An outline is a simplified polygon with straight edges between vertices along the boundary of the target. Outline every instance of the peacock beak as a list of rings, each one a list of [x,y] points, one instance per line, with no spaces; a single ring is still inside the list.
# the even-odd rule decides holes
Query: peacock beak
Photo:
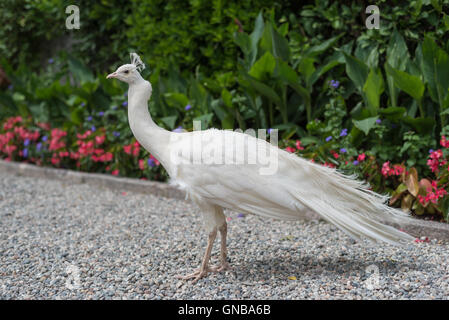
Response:
[[[114,72],[112,73],[108,75],[107,75],[106,79],[115,78],[117,77],[117,72]]]

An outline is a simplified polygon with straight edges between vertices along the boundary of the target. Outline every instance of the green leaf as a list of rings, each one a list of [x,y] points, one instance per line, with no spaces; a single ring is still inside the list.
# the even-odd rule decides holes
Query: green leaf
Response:
[[[273,55],[276,57],[280,58],[285,61],[289,61],[290,55],[290,51],[288,42],[286,38],[279,34],[271,24],[269,24],[270,29],[271,33],[273,49]]]
[[[413,118],[409,116],[408,116],[403,119],[403,122],[409,125],[417,131],[418,133],[423,134],[428,134],[432,133],[433,130],[435,125],[435,120],[431,118]]]
[[[181,110],[184,110],[185,106],[189,103],[189,100],[185,94],[179,93],[165,93],[164,96],[169,106],[174,107],[176,107]]]
[[[69,70],[73,75],[80,83],[89,82],[93,82],[95,79],[93,74],[85,65],[81,63],[81,61],[71,56],[69,56],[68,61]]]
[[[278,105],[281,105],[281,99],[279,96],[272,88],[265,84],[247,75],[244,75],[245,80],[247,80],[252,88],[253,88],[262,95],[266,97],[273,102]]]
[[[307,57],[311,57],[319,55],[327,50],[333,46],[344,34],[345,33],[343,33],[339,35],[322,42],[318,45],[313,46],[306,50],[304,54]]]
[[[271,75],[272,75],[276,66],[276,61],[274,57],[271,53],[267,51],[260,59],[256,61],[249,71],[249,75],[258,80],[262,80],[266,79]]]
[[[232,96],[230,92],[226,89],[224,87],[221,94],[224,105],[229,108],[233,108],[232,101]]]
[[[177,116],[169,116],[167,117],[163,117],[159,119],[163,122],[163,123],[167,125],[167,127],[171,130],[173,130],[175,126],[177,118]]]
[[[377,115],[376,117],[372,117],[361,120],[356,120],[354,119],[352,120],[355,126],[355,127],[359,129],[365,133],[365,135],[368,135],[369,131],[373,128],[376,123],[377,118],[378,119]]]
[[[418,101],[422,99],[425,88],[424,84],[419,77],[409,74],[403,71],[398,70],[392,67],[386,62],[385,67],[387,73],[392,76],[395,86],[402,90],[411,96]]]
[[[379,114],[383,115],[386,118],[393,121],[396,121],[402,118],[405,114],[407,110],[405,109],[407,108],[399,107],[387,107],[389,108],[380,109],[378,110]]]
[[[201,130],[203,130],[207,128],[211,122],[213,118],[213,113],[209,113],[200,116],[193,119],[195,121],[201,121]]]
[[[379,70],[371,69],[364,86],[362,91],[366,94],[367,101],[370,107],[377,110],[380,105],[380,97],[384,90],[384,83],[382,74]]]
[[[301,59],[298,66],[298,71],[304,75],[307,86],[308,87],[312,86],[311,85],[311,78],[314,73],[316,70],[314,64],[315,60],[312,58],[307,58],[307,57]]]
[[[407,46],[404,39],[398,31],[395,28],[391,36],[387,50],[387,58],[386,60],[392,67],[405,72],[406,65],[410,62],[410,57]],[[387,74],[386,78],[388,86],[389,96],[390,102],[393,107],[397,107],[397,103],[398,95],[400,90],[394,85],[394,80],[391,75]]]
[[[263,31],[265,26],[264,24],[262,12],[259,12],[255,22],[255,26],[253,31],[249,37],[250,39],[249,61],[251,67],[253,65],[257,57],[258,47],[258,43],[263,34]]]
[[[429,92],[432,100],[441,106],[449,88],[449,56],[445,51],[438,47],[433,39],[426,35],[422,46],[423,58],[422,66],[424,78],[429,88]]]
[[[346,72],[356,87],[360,91],[358,92],[363,92],[363,87],[367,79],[369,70],[367,66],[361,61],[355,58],[343,51],[341,51],[345,57],[346,65]]]

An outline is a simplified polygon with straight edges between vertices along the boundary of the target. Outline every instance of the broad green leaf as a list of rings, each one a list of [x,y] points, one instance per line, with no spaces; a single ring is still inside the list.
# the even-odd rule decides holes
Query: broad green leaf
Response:
[[[276,61],[274,57],[271,53],[267,51],[260,59],[256,61],[249,71],[249,75],[258,80],[263,80],[267,78],[268,78],[268,76],[272,75],[276,66]]]
[[[201,121],[201,130],[207,129],[207,128],[211,122],[213,118],[213,113],[209,113],[200,116],[193,119],[195,121]]]
[[[182,110],[186,107],[185,106],[189,103],[189,100],[185,94],[179,93],[165,93],[164,96],[169,106],[174,107],[176,107]]]
[[[226,89],[224,87],[221,94],[223,102],[226,107],[231,108],[233,107],[232,102],[232,96],[230,92]]]
[[[355,127],[359,129],[365,133],[365,135],[368,135],[370,130],[373,128],[376,123],[377,118],[378,119],[377,115],[376,117],[372,117],[361,120],[352,120],[355,126]]]
[[[365,83],[368,76],[369,70],[367,66],[361,61],[357,59],[343,51],[341,51],[345,57],[346,65],[346,72],[356,87],[360,91],[358,92],[363,92],[363,87]]]
[[[277,59],[277,64],[275,72],[275,75],[280,78],[289,83],[298,83],[299,81],[299,77],[295,70],[288,65],[288,63],[280,59]]]
[[[449,85],[449,56],[445,51],[438,47],[434,40],[426,35],[422,46],[423,58],[422,65],[424,78],[429,88],[429,92],[432,99],[441,106],[446,96]]]
[[[306,81],[307,87],[310,87],[311,83],[311,78],[314,73],[316,70],[314,64],[315,60],[312,58],[307,58],[307,57],[301,59],[298,66],[298,71],[304,75]]]
[[[270,87],[262,82],[259,81],[247,75],[244,75],[245,80],[249,83],[251,87],[255,89],[258,93],[264,96],[273,102],[278,105],[281,105],[281,99],[277,93]]]
[[[420,100],[422,99],[425,88],[424,84],[419,77],[409,74],[403,71],[398,70],[392,67],[387,63],[385,65],[386,72],[393,77],[394,83],[396,87],[397,87],[411,96],[416,100]]]
[[[167,117],[163,117],[159,119],[163,122],[163,123],[167,125],[167,127],[171,130],[173,130],[175,126],[177,118],[177,116],[169,116]]]
[[[403,119],[403,122],[409,125],[417,131],[418,133],[423,134],[427,134],[432,133],[433,130],[435,125],[435,120],[431,118],[413,118],[409,116],[408,116]]]
[[[92,82],[95,80],[94,77],[93,73],[83,64],[77,59],[71,56],[69,56],[68,61],[69,70],[80,83],[88,82]]]
[[[251,67],[254,63],[257,57],[258,49],[258,43],[260,39],[262,36],[264,28],[265,27],[263,19],[262,12],[259,12],[255,22],[255,26],[253,31],[249,37],[250,39],[250,44],[249,59],[250,65]]]
[[[396,121],[402,118],[405,114],[407,110],[405,109],[407,108],[399,107],[389,107],[387,108],[378,110],[379,114],[383,115],[384,117],[393,121]]]
[[[280,58],[285,61],[289,61],[290,57],[290,52],[289,45],[287,39],[277,32],[277,31],[270,23],[270,28],[272,40],[273,48],[273,55],[276,57]]]
[[[331,61],[324,65],[319,66],[316,71],[312,74],[309,80],[309,86],[311,86],[324,74],[328,71],[340,64],[341,62],[337,60],[331,60]]]
[[[378,109],[380,105],[380,97],[384,90],[384,83],[382,74],[379,70],[371,69],[363,88],[363,92],[365,93],[368,103],[371,108]]]
[[[343,35],[343,33],[339,35],[322,42],[318,45],[313,46],[306,50],[304,54],[307,57],[311,57],[319,55],[327,50],[333,46]]]

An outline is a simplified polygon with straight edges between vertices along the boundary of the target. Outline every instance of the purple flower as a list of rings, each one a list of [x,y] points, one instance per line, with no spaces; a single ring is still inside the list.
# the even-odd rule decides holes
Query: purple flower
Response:
[[[28,149],[26,148],[24,148],[22,152],[23,157],[26,158],[28,157]]]
[[[122,104],[122,106],[126,107],[127,105],[128,107],[128,102],[126,101],[125,100]]]
[[[92,116],[88,116],[87,119],[87,121],[92,121],[93,117],[92,119]]]
[[[345,153],[348,151],[344,148],[341,148],[340,151],[341,153]]]
[[[120,132],[114,131],[113,130],[113,134],[115,137],[119,137],[120,136]]]
[[[188,103],[185,107],[186,112],[187,111],[191,109],[193,107],[189,104]]]
[[[358,165],[360,163],[358,162],[360,161],[357,160],[353,161],[354,166],[355,165]]]
[[[330,86],[336,89],[337,88],[339,87],[340,82],[337,80],[331,80],[330,82]]]
[[[82,107],[86,106],[85,105],[85,103],[83,102],[79,105]]]
[[[239,218],[243,218],[246,216],[242,213],[239,213],[237,217]]]
[[[433,149],[429,149],[429,154],[433,153],[435,151]]]
[[[149,167],[155,167],[155,163],[153,159],[149,158],[147,161]]]
[[[101,112],[98,112],[99,117],[100,116],[104,116],[104,112],[103,111],[99,111]]]
[[[94,132],[96,131],[96,127],[95,126],[91,126],[91,131]]]
[[[182,126],[181,126],[177,127],[177,128],[172,131],[175,132],[179,133],[183,131],[183,130]]]
[[[9,90],[13,90],[14,87],[11,83],[8,87]]]
[[[44,142],[48,140],[48,137],[47,136],[43,136],[41,140]]]
[[[48,59],[48,63],[51,64],[55,63],[54,62],[54,60],[55,59],[52,58]]]
[[[36,144],[36,150],[39,151],[42,149],[42,143],[40,142]]]
[[[267,130],[268,134],[272,134],[271,133],[273,130],[274,129],[270,128]]]
[[[332,138],[332,136],[328,136],[325,140],[327,142],[329,142]]]
[[[24,142],[24,146],[28,146],[30,142],[30,140],[29,139],[25,139]]]
[[[381,119],[377,119],[376,122],[378,124],[380,124],[382,122]]]
[[[340,134],[340,137],[347,136],[347,131],[349,130],[345,128],[343,129],[342,130]]]

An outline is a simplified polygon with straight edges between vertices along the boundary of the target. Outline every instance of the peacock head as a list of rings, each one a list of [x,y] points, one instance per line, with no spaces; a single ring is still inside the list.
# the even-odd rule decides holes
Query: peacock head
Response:
[[[110,74],[106,77],[107,79],[114,78],[129,84],[133,83],[142,78],[140,72],[145,69],[145,65],[140,58],[135,52],[130,54],[131,59],[131,63],[120,66],[116,71]]]

